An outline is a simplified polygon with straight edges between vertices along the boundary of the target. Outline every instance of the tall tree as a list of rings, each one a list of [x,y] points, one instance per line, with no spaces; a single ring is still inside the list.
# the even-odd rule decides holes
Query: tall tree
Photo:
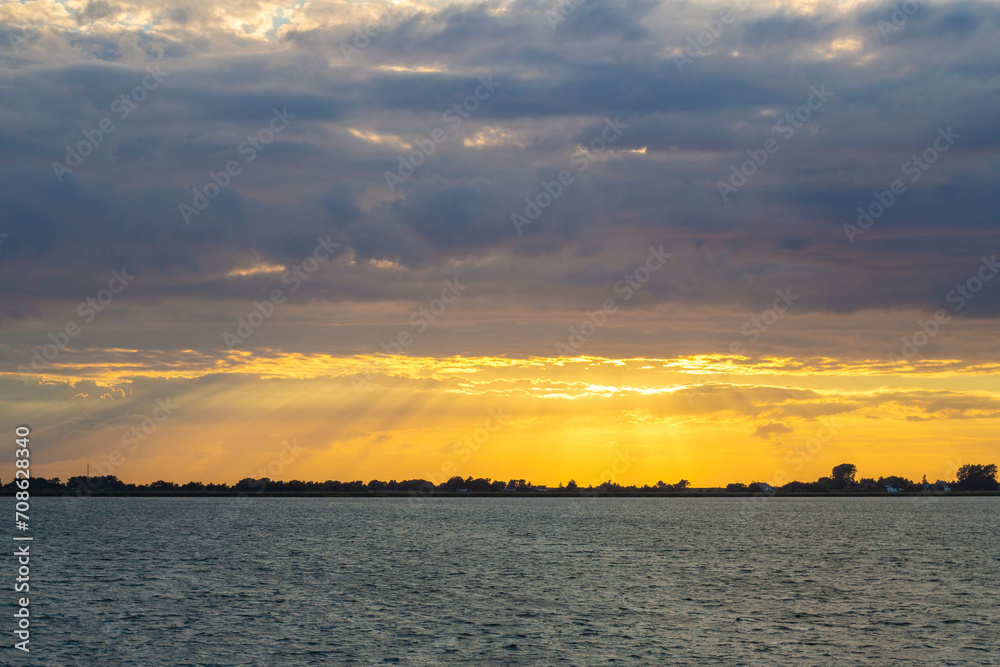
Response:
[[[855,483],[855,476],[857,472],[856,465],[845,463],[834,467],[831,476],[836,489],[852,488]]]
[[[997,464],[968,464],[959,468],[957,475],[957,485],[959,489],[969,491],[993,491],[998,490],[998,483],[996,478],[998,469]]]

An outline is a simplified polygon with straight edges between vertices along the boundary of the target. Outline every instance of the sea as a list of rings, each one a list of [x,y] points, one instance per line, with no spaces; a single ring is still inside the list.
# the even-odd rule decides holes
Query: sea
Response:
[[[622,498],[575,497],[245,498],[32,498],[30,554],[30,653],[14,650],[16,558],[3,557],[3,664],[46,665],[879,665],[1000,665],[1000,497]]]

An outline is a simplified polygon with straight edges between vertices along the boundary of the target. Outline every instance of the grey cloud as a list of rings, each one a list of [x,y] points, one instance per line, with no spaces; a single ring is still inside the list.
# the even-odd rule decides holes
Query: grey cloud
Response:
[[[50,166],[110,112],[110,103],[142,81],[145,67],[124,59],[116,37],[69,36],[49,61],[25,61],[0,74],[1,213],[9,236],[0,248],[0,273],[4,285],[8,324],[86,296],[113,266],[142,266],[135,298],[240,306],[267,282],[236,283],[219,278],[248,256],[284,266],[302,260],[320,234],[334,233],[357,260],[398,260],[427,291],[452,262],[509,257],[502,275],[469,269],[485,295],[539,309],[590,308],[632,263],[617,244],[669,243],[677,252],[675,264],[644,288],[642,306],[763,309],[772,290],[793,283],[809,296],[796,305],[797,315],[940,308],[949,289],[975,271],[980,254],[1000,246],[995,224],[998,123],[996,119],[997,9],[985,2],[922,8],[900,32],[882,41],[873,11],[810,16],[745,12],[709,52],[678,72],[669,54],[712,17],[689,5],[588,1],[553,33],[544,18],[548,4],[520,3],[501,14],[490,5],[456,6],[399,18],[348,66],[337,46],[351,30],[322,27],[263,44],[181,31],[175,45],[142,34],[138,49],[171,74],[62,184]],[[504,83],[394,194],[383,178],[409,150],[352,136],[349,127],[412,141],[444,125],[441,113],[470,94],[484,70]],[[847,244],[842,227],[896,178],[904,162],[930,144],[938,126],[953,125],[963,136],[856,244]],[[523,235],[517,235],[509,218],[570,163],[572,153],[615,115],[630,126],[613,148],[620,151],[593,161]],[[298,118],[187,227],[176,208],[237,154],[239,142],[266,125],[273,107],[286,108]],[[823,83],[836,96],[788,140],[728,203],[720,202],[715,185],[774,133],[776,121],[806,101],[810,86]],[[400,287],[396,273],[371,269],[364,282],[345,281],[330,270],[317,275],[314,299],[325,302],[390,300]],[[994,318],[1000,313],[1000,290],[991,285],[971,301],[961,317]],[[555,259],[598,256],[605,271],[562,272]],[[814,56],[812,50],[860,34],[867,35],[858,50]],[[489,129],[510,140],[468,148],[462,140]],[[84,14],[110,16],[111,6],[92,2]],[[187,30],[205,17],[171,14]]]

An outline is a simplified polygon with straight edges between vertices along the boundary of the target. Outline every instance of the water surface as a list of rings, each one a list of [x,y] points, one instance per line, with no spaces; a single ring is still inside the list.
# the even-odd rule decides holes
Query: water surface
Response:
[[[998,498],[775,498],[763,499],[609,498],[310,499],[126,498],[33,498],[32,653],[27,661],[7,647],[8,663],[67,665],[169,665],[478,664],[585,665],[616,664],[776,665],[881,664],[1000,665],[1000,531]],[[12,559],[6,558],[4,577],[13,580]],[[12,609],[13,592],[2,601]]]

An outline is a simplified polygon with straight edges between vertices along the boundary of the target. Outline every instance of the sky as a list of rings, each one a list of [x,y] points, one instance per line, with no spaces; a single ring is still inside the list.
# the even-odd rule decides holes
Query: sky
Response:
[[[191,3],[38,0],[0,3],[0,423],[32,429],[32,475],[113,474],[126,481],[233,482],[246,477],[281,479],[527,478],[537,484],[690,482],[696,486],[817,479],[839,463],[855,463],[859,476],[952,479],[961,464],[997,462],[1000,419],[1000,265],[1000,112],[1000,6],[990,2],[688,2],[637,0],[437,2],[250,2]],[[13,477],[13,457],[0,466],[0,479]]]

